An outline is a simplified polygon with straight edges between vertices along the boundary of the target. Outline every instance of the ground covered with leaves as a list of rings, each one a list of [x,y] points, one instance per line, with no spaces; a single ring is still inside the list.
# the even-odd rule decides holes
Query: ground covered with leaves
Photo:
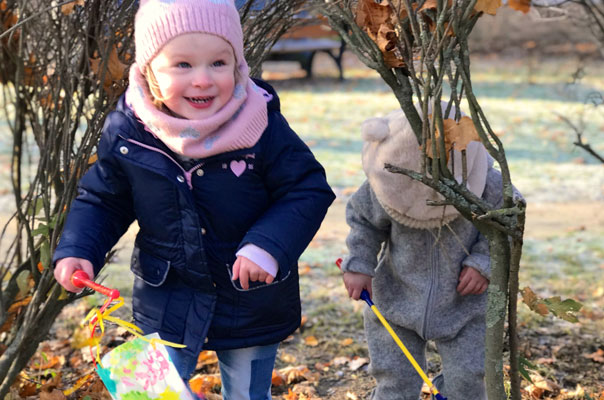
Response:
[[[352,400],[368,398],[375,383],[367,371],[369,360],[362,324],[362,310],[365,303],[349,301],[341,284],[339,272],[331,260],[342,251],[342,235],[347,228],[338,220],[343,217],[343,200],[338,200],[331,211],[325,224],[305,254],[300,266],[303,303],[303,325],[281,345],[273,377],[273,398],[288,400]],[[604,338],[601,333],[604,325],[604,286],[574,286],[597,277],[584,271],[580,280],[572,276],[564,283],[585,306],[578,314],[579,322],[574,324],[547,315],[542,317],[529,310],[526,305],[520,303],[520,322],[521,354],[527,361],[527,371],[532,381],[523,380],[523,399],[604,399],[604,386],[602,375],[604,364]],[[88,298],[66,308],[54,328],[51,339],[42,343],[38,352],[13,387],[10,399],[73,400],[107,400],[111,398],[98,377],[92,370],[93,362],[89,347],[88,329],[80,326],[80,322],[100,298]],[[200,356],[196,373],[191,381],[191,386],[208,399],[220,399],[220,381],[216,357],[213,352],[204,352]],[[132,338],[121,328],[109,325],[101,342],[101,354]],[[431,345],[428,352],[429,374],[432,378],[438,371],[439,359]],[[529,244],[525,275],[537,272],[531,264],[533,250]],[[571,209],[565,207],[557,209],[558,221],[564,221]],[[595,267],[594,274],[604,274],[604,264]],[[550,284],[544,283],[531,286],[538,292]],[[553,248],[550,252],[551,262],[559,256]],[[401,363],[407,362],[401,352]],[[429,398],[425,387],[424,400]]]
[[[277,399],[316,399],[352,400],[368,398],[374,382],[367,372],[368,356],[362,328],[361,303],[350,303],[339,288],[339,277],[326,270],[325,266],[302,264],[304,288],[308,295],[304,305],[305,312],[302,327],[282,344],[273,377],[273,397]],[[602,369],[604,365],[604,339],[595,325],[589,322],[596,318],[602,320],[602,315],[591,315],[587,312],[580,316],[581,324],[573,324],[549,318],[521,324],[520,329],[523,356],[532,361],[535,370],[531,371],[532,384],[524,380],[524,399],[604,399],[604,387],[602,383]],[[88,302],[82,301],[65,309],[53,333],[54,338],[42,343],[37,354],[15,384],[10,398],[52,400],[68,399],[89,400],[112,399],[93,370],[87,329],[78,326],[90,307]],[[191,381],[191,386],[209,399],[219,399],[220,381],[215,353],[205,351],[200,357],[196,374]],[[102,353],[130,339],[130,335],[121,328],[109,327],[102,340]],[[438,370],[438,358],[431,347],[429,353],[429,370],[432,377]],[[321,282],[321,288],[316,288],[316,282]],[[401,353],[401,363],[406,362]]]

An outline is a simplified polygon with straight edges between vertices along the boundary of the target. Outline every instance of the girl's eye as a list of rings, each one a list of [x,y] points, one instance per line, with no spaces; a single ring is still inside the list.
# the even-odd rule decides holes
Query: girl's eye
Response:
[[[187,62],[179,62],[177,65],[177,67],[182,68],[191,68],[191,65]]]
[[[212,65],[215,67],[220,67],[226,65],[226,63],[222,60],[217,60],[219,61],[215,61]]]

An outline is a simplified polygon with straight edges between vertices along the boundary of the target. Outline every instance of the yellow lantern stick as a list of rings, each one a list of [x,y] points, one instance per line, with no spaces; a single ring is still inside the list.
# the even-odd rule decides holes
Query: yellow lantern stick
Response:
[[[432,394],[435,396],[436,400],[447,400],[447,398],[442,396],[438,390],[433,384],[403,343],[387,321],[372,301],[370,296],[366,289],[361,292],[360,298],[364,300],[378,318],[412,365],[416,371],[428,386]],[[340,269],[342,260],[341,258],[336,261],[336,264]]]

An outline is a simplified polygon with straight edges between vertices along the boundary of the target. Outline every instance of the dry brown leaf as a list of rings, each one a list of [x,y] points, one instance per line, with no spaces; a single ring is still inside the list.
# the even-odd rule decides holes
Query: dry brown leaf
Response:
[[[543,316],[549,314],[549,310],[545,304],[544,303],[540,303],[535,306],[535,311],[539,314]]]
[[[355,393],[348,391],[346,393],[346,399],[349,400],[359,400],[359,398]]]
[[[302,266],[301,267],[299,271],[299,275],[301,276],[309,274],[311,272],[311,268],[310,265],[307,264]]]
[[[93,164],[98,160],[98,156],[97,153],[95,153],[91,155],[88,160],[88,165],[92,165]]]
[[[189,380],[189,384],[193,392],[197,394],[201,394],[206,395],[206,394],[218,389],[221,385],[221,379],[219,374],[198,374]]]
[[[542,303],[538,297],[529,287],[526,287],[521,290],[521,293],[523,298],[523,302],[532,310],[543,316],[548,315],[549,311],[546,305]]]
[[[447,119],[444,121],[445,137],[449,138],[456,150],[461,151],[466,149],[470,141],[481,141],[471,118],[467,116],[463,116],[458,123],[451,119]]]
[[[418,11],[419,12],[424,11],[422,10],[432,9],[436,10],[437,8],[437,0],[426,0],[424,4],[422,6]]]
[[[128,67],[128,66],[120,61],[116,48],[114,45],[109,54],[109,58],[107,62],[107,71],[105,72],[105,76],[103,84],[104,89],[109,93],[112,93],[113,84],[124,79],[125,73]],[[93,73],[99,78],[102,74],[101,67],[104,66],[100,57],[90,58],[90,67]]]
[[[356,21],[359,26],[369,29],[376,32],[382,24],[387,22],[390,18],[391,10],[387,2],[377,3],[373,0],[359,0],[357,7],[357,12]]]
[[[533,384],[536,388],[541,389],[548,392],[553,392],[557,390],[559,390],[559,386],[554,382],[550,380],[544,378],[540,376],[533,376]]]
[[[41,106],[45,109],[54,110],[56,106],[60,109],[62,104],[62,100],[63,96],[62,96],[55,102],[53,98],[53,93],[49,93],[45,95],[41,94],[39,95],[38,100]]]
[[[591,359],[595,362],[600,363],[604,363],[604,350],[602,349],[598,349],[597,351],[591,354],[584,354],[583,356],[587,358]]]
[[[377,33],[377,44],[379,48],[382,52],[388,52],[392,51],[395,47],[397,37],[392,25],[388,24],[382,24],[379,29]]]
[[[369,359],[364,357],[354,357],[352,361],[350,361],[348,365],[350,370],[355,371],[359,369],[363,366],[369,363]]]
[[[40,400],[62,400],[67,398],[62,391],[56,388],[61,384],[62,375],[59,371],[59,373],[53,377],[50,381],[46,383],[41,386],[39,395]]]
[[[12,313],[16,312],[21,308],[27,305],[31,302],[32,298],[32,296],[27,296],[27,297],[23,299],[12,304],[11,305],[8,309],[7,313]]]
[[[330,364],[329,362],[325,363],[318,362],[316,363],[315,363],[314,367],[316,370],[325,372],[329,371]]]
[[[1,3],[3,8],[0,9],[2,13],[0,16],[1,20],[2,32],[5,32],[12,27],[17,24],[19,18],[17,14],[12,12],[11,10],[7,10],[7,5],[4,1]],[[20,31],[21,30],[17,29],[10,34],[2,38],[2,43],[8,48],[10,43],[10,45],[17,45],[20,35]]]
[[[199,355],[198,357],[197,364],[196,368],[198,369],[206,365],[211,365],[216,364],[218,363],[218,359],[216,353],[213,351],[202,351]]]
[[[577,384],[576,389],[572,390],[561,389],[560,394],[564,396],[565,399],[582,398],[586,397],[585,396],[585,391],[581,386],[580,384]]]
[[[288,385],[294,383],[302,381],[311,381],[315,380],[315,377],[307,367],[303,365],[300,366],[296,366],[286,367],[279,370],[278,369],[278,373],[285,377],[285,380]]]
[[[37,383],[30,378],[22,371],[18,377],[16,383],[17,388],[18,386],[18,393],[20,397],[25,397],[37,395],[39,390]]]
[[[526,14],[530,11],[531,4],[531,0],[508,0],[508,6],[513,9],[519,11],[520,11]]]
[[[404,66],[402,59],[395,54],[397,37],[395,33],[393,24],[397,22],[395,13],[387,2],[377,3],[373,0],[359,0],[357,7],[356,22],[378,46],[382,51],[383,57],[386,64],[391,67],[396,68]],[[406,14],[404,7],[400,7],[402,18]]]
[[[41,363],[34,362],[34,367],[37,369],[43,370],[52,368],[57,367],[61,367],[64,363],[65,365],[65,356],[61,355],[58,356],[54,355],[50,357],[47,360],[40,364]]]
[[[395,51],[394,51],[383,54],[383,56],[385,64],[392,68],[400,68],[405,66],[405,64],[400,58],[396,56]]]
[[[272,386],[280,386],[285,384],[285,376],[278,371],[273,369],[271,383],[272,381]]]
[[[354,341],[352,338],[344,338],[340,343],[340,345],[344,347],[347,346],[351,345]]]
[[[66,400],[67,398],[63,393],[63,392],[57,389],[53,389],[53,390],[49,392],[44,392],[42,390],[39,394],[39,399],[42,400]]]
[[[87,389],[81,395],[83,399],[86,396],[88,396],[95,400],[111,400],[113,399],[107,390],[101,379],[97,377],[97,379],[93,381]]]
[[[61,11],[64,15],[68,15],[72,13],[76,5],[81,5],[82,7],[85,3],[85,0],[75,0],[70,3],[61,6]]]
[[[494,15],[496,14],[498,8],[502,6],[502,1],[500,0],[477,0],[476,5],[475,3],[474,9],[479,12],[483,12],[487,14]]]
[[[291,354],[283,352],[284,353],[281,353],[279,357],[282,362],[289,364],[295,364],[297,360],[295,356]]]
[[[335,357],[331,362],[336,367],[344,365],[350,362],[351,360],[351,358],[350,357],[340,356],[339,357]]]
[[[451,149],[454,148],[459,151],[465,150],[471,141],[481,141],[471,118],[467,116],[463,116],[458,123],[452,119],[445,119],[443,123],[445,134],[445,150],[448,160]],[[433,158],[432,143],[429,138],[426,142],[428,156]],[[437,126],[435,135],[438,139],[440,136],[440,132]]]
[[[314,347],[318,345],[319,344],[318,339],[314,336],[307,336],[304,340],[305,344],[308,346]]]
[[[291,388],[288,388],[288,393],[282,397],[286,400],[298,400],[298,394],[294,393]]]

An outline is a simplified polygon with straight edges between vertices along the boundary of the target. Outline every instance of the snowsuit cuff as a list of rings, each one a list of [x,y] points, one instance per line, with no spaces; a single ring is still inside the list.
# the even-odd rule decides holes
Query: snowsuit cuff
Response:
[[[471,267],[477,270],[481,275],[490,280],[491,276],[490,265],[490,257],[486,255],[482,254],[471,254],[463,260],[462,265],[465,266]]]

